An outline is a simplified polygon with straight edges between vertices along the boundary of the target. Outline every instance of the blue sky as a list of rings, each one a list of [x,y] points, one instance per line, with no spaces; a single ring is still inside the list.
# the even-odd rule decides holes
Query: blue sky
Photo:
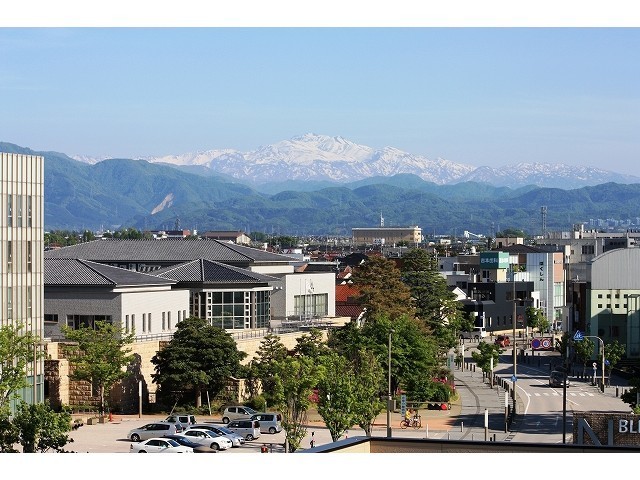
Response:
[[[392,146],[408,152],[473,165],[501,166],[518,162],[544,162],[594,166],[631,174],[640,150],[640,63],[632,55],[640,50],[640,28],[367,28],[150,28],[22,28],[0,27],[0,96],[3,113],[0,117],[0,140],[39,150],[53,150],[70,154],[123,157],[175,154],[211,149],[231,148],[246,151],[308,132],[337,136],[376,148]]]

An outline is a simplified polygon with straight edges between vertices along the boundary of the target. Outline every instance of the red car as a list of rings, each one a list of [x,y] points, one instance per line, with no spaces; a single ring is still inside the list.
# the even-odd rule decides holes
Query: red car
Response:
[[[494,342],[497,346],[498,345],[503,348],[509,346],[510,346],[510,340],[508,336],[502,335],[498,335],[500,336],[497,336]]]

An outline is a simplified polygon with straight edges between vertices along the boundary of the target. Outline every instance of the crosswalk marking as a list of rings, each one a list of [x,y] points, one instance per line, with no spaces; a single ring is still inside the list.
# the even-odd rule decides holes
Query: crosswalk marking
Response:
[[[533,392],[533,394],[528,392],[527,393],[528,396],[533,396],[537,397],[544,396],[561,396],[561,393],[557,392],[553,391],[555,392],[542,392],[544,393],[537,392]],[[574,396],[572,397],[579,396],[583,397],[587,396],[592,397],[595,395],[593,393],[583,392],[567,392],[569,396]]]

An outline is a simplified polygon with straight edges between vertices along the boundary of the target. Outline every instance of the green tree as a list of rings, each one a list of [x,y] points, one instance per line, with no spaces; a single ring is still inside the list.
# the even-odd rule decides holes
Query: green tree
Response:
[[[352,277],[353,282],[360,292],[359,301],[366,310],[367,317],[374,317],[381,314],[394,318],[405,314],[411,316],[415,316],[415,310],[409,287],[402,280],[401,273],[394,262],[381,256],[371,256],[360,266],[354,269]]]
[[[282,425],[285,435],[288,452],[293,452],[299,448],[302,440],[305,436],[307,431],[307,416],[313,390],[317,386],[322,374],[322,367],[317,365],[310,359],[303,357],[288,357],[277,363],[276,391],[274,405],[282,415]]]
[[[71,430],[71,416],[66,410],[59,413],[52,410],[48,404],[29,404],[21,402],[12,420],[13,424],[18,432],[18,442],[22,445],[23,453],[47,452],[51,450],[58,452],[64,452],[64,446],[73,440],[69,438],[68,434]]]
[[[27,365],[33,360],[35,347],[37,340],[31,332],[24,332],[22,324],[10,325],[0,326],[0,410],[4,407],[9,405],[10,401],[16,397],[17,391],[28,386],[27,375]]]
[[[12,414],[8,404],[0,409],[0,453],[15,453],[19,452],[15,449],[14,445],[19,443],[20,435],[17,427],[11,421]]]
[[[134,337],[131,333],[127,334],[124,329],[103,321],[95,321],[94,328],[82,327],[75,330],[63,325],[63,332],[66,338],[74,344],[64,344],[64,349],[68,357],[71,368],[70,378],[73,380],[86,381],[98,388],[100,400],[99,410],[101,415],[105,413],[105,397],[115,383],[131,374],[123,368],[134,361],[134,356],[130,354],[132,350],[127,346],[133,343]]]
[[[346,358],[334,353],[322,357],[324,372],[318,383],[318,394],[317,409],[331,435],[334,443],[356,422],[354,408],[356,399],[357,379],[353,374],[353,368]]]
[[[241,369],[240,362],[246,357],[246,353],[239,351],[236,343],[232,336],[221,328],[212,326],[206,321],[200,318],[192,316],[178,323],[172,339],[166,346],[156,353],[151,361],[154,365],[155,372],[151,375],[154,383],[161,385],[161,390],[165,393],[171,392],[178,393],[189,391],[193,393],[196,407],[200,407],[202,403],[202,393],[208,389],[216,395],[223,389],[229,377],[236,376]]]
[[[422,320],[427,328],[436,338],[439,346],[439,354],[441,358],[452,348],[457,345],[459,328],[462,322],[463,314],[460,304],[437,269],[437,264],[434,256],[421,249],[412,249],[403,256],[402,271],[402,279],[409,287],[415,304],[417,317]]]
[[[525,311],[527,322],[527,326],[537,330],[541,333],[548,331],[550,324],[549,320],[545,317],[543,309],[532,307],[527,307]]]
[[[622,393],[620,398],[626,403],[630,405],[632,409],[634,414],[640,414],[640,404],[638,404],[638,400],[640,392],[640,378],[634,377],[629,380],[629,384],[632,388],[629,389]]]
[[[279,336],[270,333],[263,338],[251,364],[256,370],[255,376],[259,379],[262,389],[262,393],[270,405],[273,401],[275,392],[277,369],[277,364],[286,358],[288,354],[287,349],[282,343]]]
[[[587,363],[591,360],[595,350],[595,345],[593,341],[589,338],[584,338],[580,341],[574,341],[573,346],[577,359],[582,363],[583,367],[583,377],[586,373],[587,367]]]
[[[296,339],[296,345],[293,352],[297,355],[301,355],[314,360],[317,361],[323,356],[329,353],[329,349],[323,337],[323,331],[317,328],[313,328]]]
[[[604,345],[605,361],[605,370],[607,375],[610,375],[611,371],[624,355],[625,355],[626,351],[625,345],[622,344],[616,340],[613,341]]]
[[[385,403],[380,400],[380,393],[387,389],[383,386],[385,382],[385,376],[380,364],[373,353],[367,350],[361,350],[353,362],[353,377],[357,380],[354,393],[355,399],[353,405],[354,423],[358,424],[364,431],[366,436],[371,436],[372,429],[374,421],[377,416],[385,407]]]
[[[472,358],[485,374],[491,372],[491,365],[493,364],[494,370],[498,364],[500,355],[504,350],[498,345],[485,342],[480,342],[477,347],[477,350],[472,352]]]

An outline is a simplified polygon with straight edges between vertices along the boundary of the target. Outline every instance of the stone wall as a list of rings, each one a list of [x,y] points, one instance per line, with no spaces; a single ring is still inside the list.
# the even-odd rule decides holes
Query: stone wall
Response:
[[[640,437],[639,428],[640,416],[629,413],[587,412],[574,412],[573,417],[573,443],[582,445],[623,446],[632,446],[636,447],[640,446]]]

